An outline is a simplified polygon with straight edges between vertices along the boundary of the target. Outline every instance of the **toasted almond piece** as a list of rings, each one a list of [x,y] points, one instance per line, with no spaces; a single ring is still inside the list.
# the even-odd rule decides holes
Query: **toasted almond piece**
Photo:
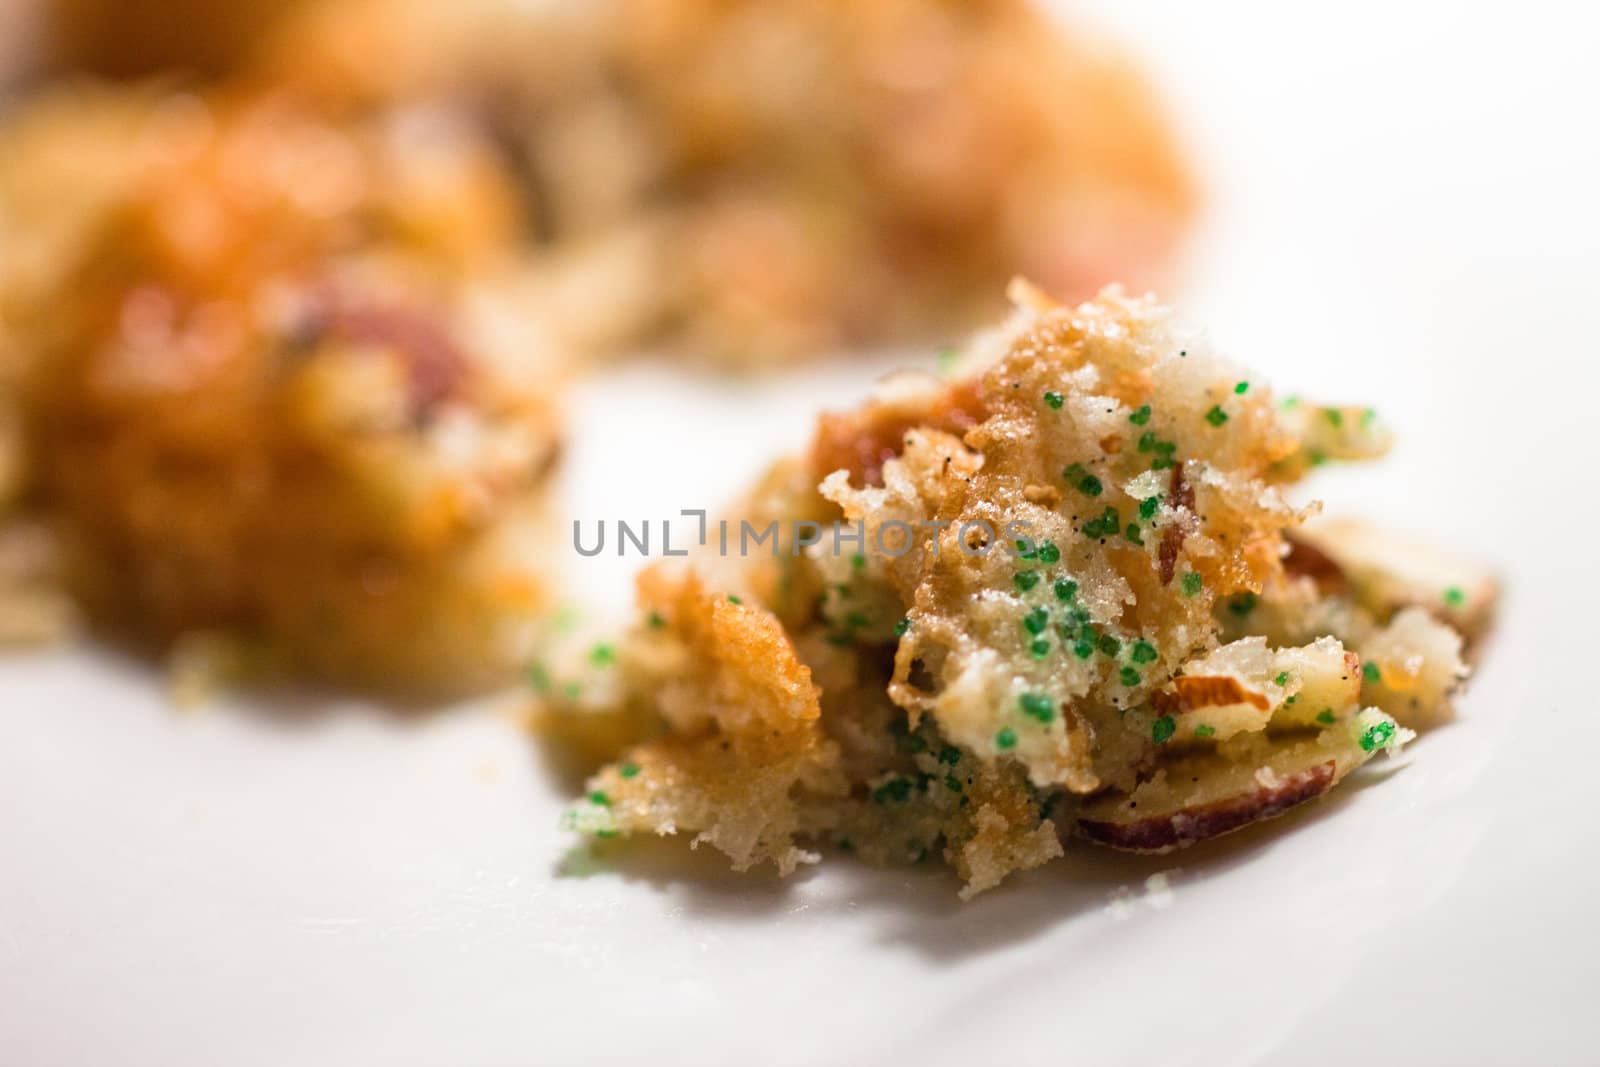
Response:
[[[1247,758],[1233,759],[1221,753],[1187,754],[1169,762],[1129,795],[1105,795],[1080,808],[1075,826],[1082,837],[1119,849],[1140,852],[1164,852],[1196,843],[1281,814],[1326,792],[1380,749],[1397,747],[1411,735],[1381,713],[1369,709],[1348,723],[1299,740],[1257,741],[1246,750]]]
[[[1162,707],[1164,701],[1158,699],[1155,704],[1163,710],[1185,711],[1244,703],[1265,711],[1271,706],[1265,694],[1247,688],[1236,678],[1225,676],[1182,676],[1173,680],[1171,697],[1173,709]],[[1159,699],[1167,694],[1156,694]]]
[[[1182,673],[1150,698],[1154,709],[1175,719],[1176,737],[1183,742],[1193,737],[1195,729],[1203,729],[1203,736],[1222,741],[1239,734],[1265,730],[1275,705],[1284,698],[1281,688],[1269,688],[1273,674],[1273,654],[1262,637],[1250,637],[1224,646],[1183,665]]]
[[[1420,608],[1408,607],[1397,613],[1387,626],[1369,638],[1361,647],[1373,674],[1362,685],[1362,700],[1377,705],[1407,727],[1425,730],[1452,718],[1451,696],[1470,671],[1462,656],[1463,643],[1460,633]]]
[[[1329,758],[1305,768],[1285,778],[1274,779],[1270,786],[1257,783],[1213,801],[1137,819],[1079,819],[1078,830],[1085,837],[1121,850],[1141,852],[1165,852],[1211,838],[1278,815],[1329,790],[1336,782],[1337,762]]]
[[[1482,565],[1441,550],[1436,546],[1385,530],[1358,519],[1317,520],[1287,534],[1292,543],[1310,548],[1339,569],[1361,603],[1385,620],[1404,607],[1415,606],[1458,629],[1471,642],[1487,629],[1498,598],[1498,584],[1493,574]]]
[[[1302,647],[1272,649],[1261,635],[1237,640],[1183,666],[1183,672],[1164,689],[1152,695],[1151,704],[1159,712],[1174,717],[1175,737],[1180,744],[1209,740],[1218,744],[1236,735],[1268,729],[1317,728],[1350,718],[1359,706],[1361,674],[1359,658],[1336,639],[1326,636]]]
[[[1348,590],[1348,580],[1343,570],[1334,559],[1308,541],[1297,539],[1298,530],[1286,531],[1285,538],[1288,545],[1288,551],[1283,560],[1284,571],[1289,575],[1310,578],[1316,585],[1318,591],[1324,595],[1344,593]]]
[[[1361,663],[1358,656],[1333,638],[1324,637],[1302,648],[1284,649],[1277,653],[1274,666],[1288,676],[1285,689],[1290,694],[1274,713],[1271,725],[1275,729],[1329,725],[1331,719],[1346,720],[1359,706],[1362,689]]]
[[[1270,719],[1272,705],[1264,693],[1248,687],[1237,678],[1224,675],[1194,675],[1175,678],[1168,688],[1151,694],[1151,706],[1157,711],[1173,717],[1178,737],[1187,740],[1193,736],[1196,729],[1210,731],[1204,735],[1221,741],[1238,734],[1263,730]]]

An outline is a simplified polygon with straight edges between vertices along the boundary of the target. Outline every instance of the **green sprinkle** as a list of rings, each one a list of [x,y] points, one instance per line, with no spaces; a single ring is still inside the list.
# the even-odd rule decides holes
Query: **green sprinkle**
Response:
[[[1094,654],[1094,645],[1090,641],[1084,640],[1080,640],[1073,645],[1073,651],[1076,656],[1081,659],[1088,659]]]
[[[1023,619],[1023,626],[1031,634],[1036,636],[1044,632],[1048,624],[1048,612],[1042,607],[1031,610]]]
[[[958,747],[951,745],[947,745],[942,747],[937,757],[939,763],[947,765],[954,765],[960,762],[961,756],[961,751]]]
[[[1150,453],[1155,451],[1159,442],[1156,434],[1152,431],[1146,431],[1139,439],[1137,445],[1137,450],[1141,453]]]
[[[846,615],[844,622],[847,629],[852,630],[858,630],[866,628],[870,625],[870,620],[865,614],[859,611],[852,611]]]
[[[1051,647],[1048,641],[1041,638],[1035,640],[1030,644],[1029,649],[1032,656],[1035,660],[1042,660],[1049,652]]]
[[[599,829],[594,831],[593,836],[599,839],[610,839],[618,836],[618,831],[614,829]]]
[[[1036,572],[1018,572],[1013,575],[1016,589],[1020,592],[1026,592],[1034,588],[1040,579],[1040,575]]]
[[[1024,714],[1042,723],[1049,723],[1055,718],[1055,707],[1051,698],[1043,694],[1031,693],[1024,693],[1019,698],[1019,707]]]
[[[1319,467],[1323,465],[1327,462],[1327,458],[1325,454],[1319,450],[1312,449],[1308,453],[1308,461],[1312,467]]]
[[[1373,408],[1368,408],[1363,411],[1361,418],[1361,425],[1363,429],[1368,429],[1377,421],[1377,413]]]
[[[1142,547],[1144,544],[1140,530],[1136,524],[1131,523],[1124,529],[1124,537],[1131,542]]]
[[[1215,735],[1215,728],[1207,724],[1200,724],[1195,727],[1194,732],[1194,736],[1198,738],[1207,738]]]
[[[581,694],[581,687],[579,683],[575,681],[569,681],[562,686],[562,691],[563,695],[567,700],[572,701],[578,700]]]
[[[864,569],[867,561],[864,554],[858,553],[852,556],[851,563],[853,569],[859,571]]]
[[[1065,602],[1070,601],[1075,597],[1079,587],[1075,580],[1063,578],[1056,580],[1053,587],[1055,595],[1058,600]]]
[[[626,779],[630,779],[638,775],[640,768],[636,763],[630,762],[625,762],[619,766],[619,773],[622,778]]]
[[[1203,588],[1203,577],[1197,572],[1190,571],[1185,573],[1181,579],[1181,587],[1183,594],[1187,597],[1192,597],[1198,594]]]
[[[1382,679],[1381,671],[1378,665],[1374,662],[1369,661],[1364,664],[1362,669],[1364,679],[1370,683],[1379,683]]]
[[[1253,593],[1247,592],[1232,598],[1228,606],[1229,612],[1238,617],[1246,617],[1254,610],[1258,602],[1258,597]]]
[[[1119,673],[1119,679],[1122,685],[1126,687],[1132,687],[1138,685],[1141,680],[1140,674],[1131,667],[1123,667]]]
[[[743,601],[738,596],[730,594],[727,600],[736,605],[742,605]]]
[[[1098,646],[1101,652],[1110,657],[1115,657],[1119,654],[1121,647],[1120,641],[1115,637],[1109,634],[1105,634],[1099,639]]]
[[[1037,549],[1030,541],[1019,539],[1013,543],[1019,559],[1031,560],[1037,558]]]
[[[589,655],[590,662],[597,667],[605,667],[613,664],[616,659],[615,647],[607,643],[599,643],[592,648]]]
[[[895,637],[903,637],[909,630],[911,626],[911,621],[908,616],[896,623],[894,630]]]
[[[1466,601],[1466,594],[1460,587],[1452,586],[1445,590],[1443,595],[1444,601],[1448,606],[1455,607],[1460,607],[1464,605]]]
[[[1003,751],[1011,749],[1015,746],[1017,740],[1015,732],[1009,727],[1004,727],[995,734],[995,744],[998,749]]]
[[[1215,405],[1205,414],[1205,419],[1211,426],[1219,428],[1227,422],[1230,417],[1222,409],[1219,405]]]
[[[927,750],[927,743],[923,737],[918,734],[909,734],[906,738],[905,747],[911,754],[919,754]]]
[[[587,798],[589,802],[595,805],[608,808],[612,806],[612,800],[604,791],[596,790],[589,793]]]
[[[1316,716],[1316,721],[1325,725],[1331,725],[1336,721],[1336,717],[1331,709],[1325,709]]]
[[[1324,414],[1328,422],[1335,428],[1342,428],[1344,421],[1343,413],[1339,410],[1334,408],[1329,408],[1324,410]]]
[[[1249,387],[1249,383],[1246,381],[1241,381],[1235,385],[1234,390],[1235,394],[1242,395],[1247,394]]]
[[[1279,674],[1274,680],[1275,684],[1281,687],[1287,686],[1291,679],[1289,672],[1285,671]]]
[[[1158,496],[1153,496],[1140,502],[1139,509],[1139,516],[1141,520],[1148,521],[1154,518],[1159,508],[1161,498]]]
[[[1050,408],[1058,410],[1062,408],[1064,404],[1064,398],[1063,394],[1053,391],[1048,391],[1044,393],[1044,401]]]
[[[666,621],[659,611],[651,611],[647,619],[647,625],[652,629],[661,629],[665,627]]]
[[[1301,402],[1300,398],[1295,395],[1290,395],[1283,400],[1281,406],[1286,410],[1291,410],[1298,407]]]
[[[1090,497],[1097,497],[1103,493],[1103,483],[1095,475],[1087,475],[1077,483],[1079,490]]]
[[[961,793],[963,789],[961,782],[952,774],[947,774],[944,779],[944,783],[947,789],[955,793]]]
[[[1170,715],[1163,715],[1152,723],[1152,739],[1157,744],[1163,744],[1172,738],[1176,730],[1176,723],[1174,717]]]
[[[1134,411],[1129,417],[1130,423],[1137,426],[1143,426],[1149,423],[1152,413],[1152,408],[1147,403]]]
[[[873,802],[883,805],[890,803],[904,803],[909,799],[912,789],[913,783],[911,779],[902,777],[895,777],[886,781],[875,789],[871,794]]]
[[[541,693],[548,692],[551,686],[551,680],[545,665],[539,662],[534,662],[529,665],[526,672],[529,684],[535,691]]]
[[[945,347],[936,354],[937,366],[941,373],[950,373],[960,361],[961,351],[955,347]]]
[[[1138,639],[1133,643],[1130,655],[1132,662],[1139,664],[1146,664],[1154,662],[1160,657],[1154,646],[1142,639]]]
[[[1385,746],[1393,739],[1395,732],[1395,727],[1393,723],[1388,721],[1380,721],[1367,728],[1363,733],[1359,742],[1363,751],[1370,752],[1377,748]]]
[[[1058,546],[1053,541],[1045,541],[1039,545],[1037,555],[1040,562],[1046,564],[1052,564],[1059,562],[1061,554]]]

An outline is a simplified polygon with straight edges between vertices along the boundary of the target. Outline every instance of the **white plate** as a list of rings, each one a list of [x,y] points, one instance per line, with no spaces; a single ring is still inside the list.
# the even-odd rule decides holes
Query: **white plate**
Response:
[[[413,720],[350,701],[297,714],[228,701],[191,716],[174,712],[150,667],[81,648],[0,661],[0,1063],[154,1065],[870,1062],[1142,1063],[1591,1063],[1600,873],[1588,804],[1600,719],[1589,700],[1596,436],[1586,425],[1600,317],[1593,23],[1537,2],[1504,13],[1466,5],[1274,5],[1249,12],[1167,2],[1108,8],[1104,17],[1139,37],[1176,96],[1213,177],[1214,207],[1183,303],[1225,346],[1279,385],[1338,400],[1378,402],[1403,439],[1384,468],[1331,475],[1314,488],[1331,503],[1439,537],[1497,562],[1510,589],[1498,632],[1456,723],[1321,804],[1271,827],[1161,861],[1082,851],[962,907],[940,871],[878,872],[835,861],[786,881],[728,876],[711,856],[666,847],[587,854],[555,826],[567,790],[494,701]],[[717,504],[770,454],[801,442],[816,403],[849,401],[871,369],[845,367],[743,386],[682,379],[644,365],[584,387],[570,501],[575,518],[658,517]],[[627,589],[625,569],[572,557],[567,567],[585,598],[614,603]]]

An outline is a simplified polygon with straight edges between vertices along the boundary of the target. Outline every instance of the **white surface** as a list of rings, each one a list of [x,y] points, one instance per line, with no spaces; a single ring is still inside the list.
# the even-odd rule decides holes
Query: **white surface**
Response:
[[[351,702],[296,716],[233,704],[176,715],[149,669],[85,650],[0,660],[0,1064],[363,1064],[960,1062],[1051,1063],[1595,1063],[1591,1002],[1600,985],[1596,842],[1587,806],[1599,722],[1587,684],[1595,596],[1593,431],[1583,427],[1599,333],[1595,26],[1576,5],[1262,5],[1248,9],[1176,3],[1124,4],[1104,17],[1137,37],[1175,93],[1213,176],[1214,212],[1182,304],[1230,350],[1285,388],[1381,405],[1403,442],[1387,466],[1320,482],[1318,494],[1472,549],[1499,564],[1511,590],[1497,636],[1457,723],[1289,825],[1156,862],[1082,852],[963,907],[939,872],[881,873],[840,861],[788,881],[734,878],[676,848],[586,858],[554,824],[566,791],[493,702],[461,713],[406,720]],[[848,401],[864,371],[807,372],[790,382],[720,387],[635,367],[585,388],[572,510],[583,518],[652,515],[715,504],[776,450],[801,440],[816,400]],[[569,571],[585,595],[617,597],[627,575],[574,557]]]

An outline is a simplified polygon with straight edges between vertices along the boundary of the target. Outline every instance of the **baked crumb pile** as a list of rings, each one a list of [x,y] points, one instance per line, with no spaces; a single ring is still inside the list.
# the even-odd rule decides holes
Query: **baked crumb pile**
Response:
[[[528,653],[522,634],[543,607],[546,581],[529,530],[559,450],[562,359],[524,337],[495,271],[513,246],[515,200],[470,130],[414,117],[340,129],[278,99],[220,97],[145,109],[90,91],[64,91],[0,136],[0,221],[15,221],[0,268],[0,427],[10,426],[14,476],[0,484],[0,546],[18,540],[7,510],[26,517],[30,534],[53,553],[58,578],[91,621],[184,661],[256,659],[324,679],[411,692],[466,688],[509,675]],[[32,618],[54,619],[30,599],[14,633]],[[84,172],[80,159],[99,148],[106,168]]]
[[[1282,813],[1331,789],[1357,767],[1450,716],[1450,698],[1467,673],[1463,644],[1485,628],[1496,592],[1486,574],[1353,523],[1310,522],[1319,506],[1292,504],[1284,490],[1321,463],[1381,456],[1389,437],[1370,411],[1278,400],[1266,385],[1176,331],[1163,307],[1110,290],[1077,308],[1060,307],[1019,283],[1012,323],[978,343],[951,379],[899,376],[855,412],[823,417],[809,453],[776,466],[739,512],[756,526],[783,521],[780,551],[643,574],[637,622],[621,641],[587,650],[580,668],[540,665],[540,722],[553,737],[608,761],[567,817],[572,829],[596,836],[685,833],[724,852],[738,870],[769,862],[788,873],[826,844],[881,864],[942,857],[974,894],[1060,855],[1067,834],[1134,851],[1169,851]],[[803,520],[865,529],[861,545],[801,544],[787,524]]]
[[[1154,284],[1186,228],[1198,195],[1157,93],[1136,65],[1100,35],[1052,17],[1030,0],[597,0],[535,5],[517,0],[341,0],[308,5],[265,39],[243,76],[301,94],[340,116],[431,102],[452,107],[491,130],[532,212],[530,240],[541,282],[530,299],[584,351],[664,343],[685,355],[735,366],[769,364],[858,346],[959,335],[995,315],[1004,279],[1020,268],[1056,291],[1085,297],[1106,277]]]

